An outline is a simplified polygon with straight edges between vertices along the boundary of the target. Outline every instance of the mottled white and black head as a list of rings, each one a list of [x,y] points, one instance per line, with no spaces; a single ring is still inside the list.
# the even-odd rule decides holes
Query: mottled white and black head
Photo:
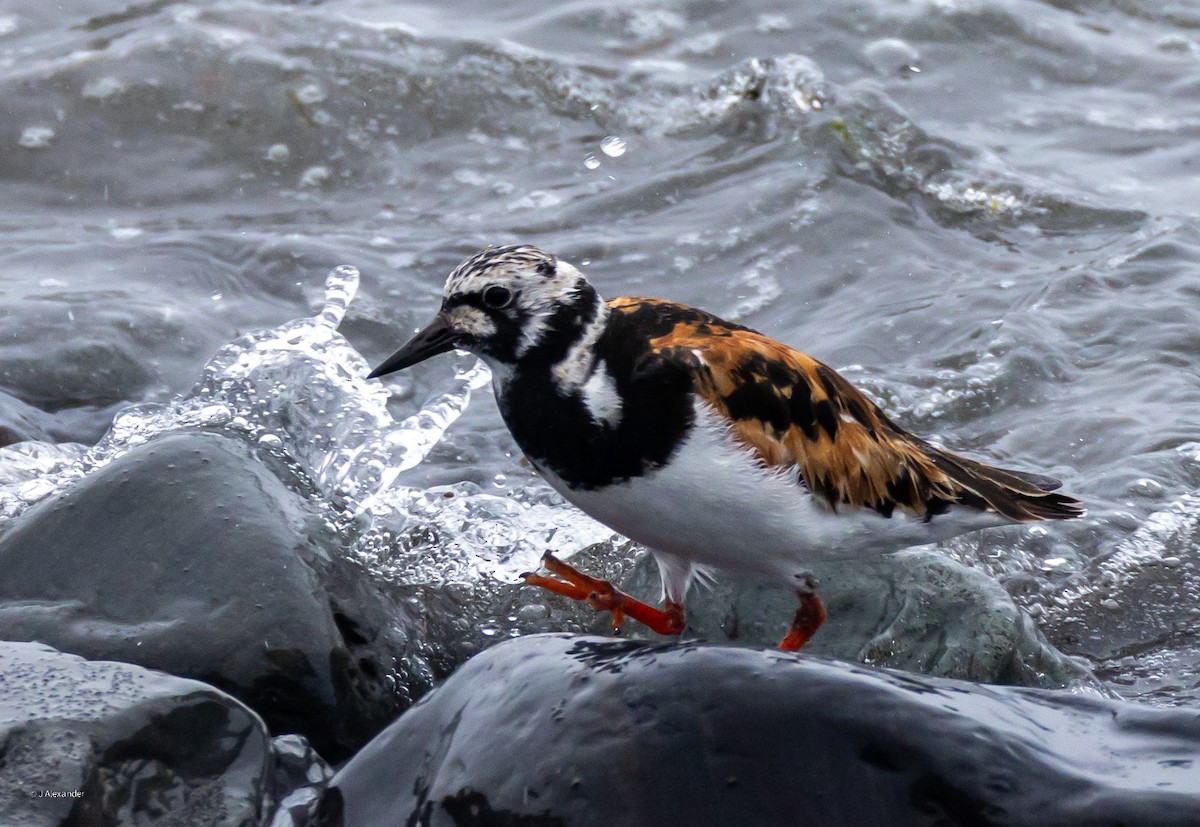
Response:
[[[444,289],[442,305],[433,322],[369,374],[373,378],[400,370],[452,349],[465,349],[485,359],[493,368],[509,371],[518,364],[557,364],[602,321],[607,308],[583,275],[573,266],[532,246],[489,247],[463,262],[449,275]]]

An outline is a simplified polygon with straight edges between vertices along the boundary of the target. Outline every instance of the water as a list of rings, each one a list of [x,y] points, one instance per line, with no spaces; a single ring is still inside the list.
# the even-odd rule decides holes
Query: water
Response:
[[[431,316],[446,272],[486,243],[532,242],[584,265],[602,293],[664,295],[744,321],[841,368],[906,426],[959,449],[1057,476],[1089,505],[1089,517],[1067,526],[1003,529],[949,544],[946,552],[998,576],[1064,650],[1087,656],[1114,690],[1158,703],[1200,702],[1196,492],[1200,482],[1200,305],[1197,138],[1200,121],[1200,8],[1193,3],[929,0],[925,2],[545,3],[219,2],[50,4],[11,0],[0,13],[0,420],[0,515],[12,515],[137,440],[184,423],[241,430],[294,459],[337,513],[372,522],[356,549],[385,578],[402,578],[430,549],[448,550],[436,569],[450,580],[478,567],[499,578],[524,568],[546,541],[582,545],[604,534],[559,504],[521,461],[486,389],[466,399],[485,379],[472,362],[440,357],[390,380],[391,398],[360,377]],[[345,271],[326,297],[323,275],[346,263],[362,273],[356,296]]]

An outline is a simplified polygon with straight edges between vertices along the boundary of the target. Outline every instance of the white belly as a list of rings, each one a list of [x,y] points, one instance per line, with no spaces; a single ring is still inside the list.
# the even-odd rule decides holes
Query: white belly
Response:
[[[775,471],[764,469],[747,450],[733,440],[722,418],[705,403],[697,403],[695,427],[665,467],[636,478],[595,490],[572,490],[551,472],[542,474],[567,499],[598,520],[641,544],[699,564],[749,574],[791,577],[819,560],[886,553],[1008,521],[997,516],[960,509],[926,522],[906,516],[898,510],[888,519],[871,510],[842,507],[836,512],[814,498],[798,482],[797,470]]]

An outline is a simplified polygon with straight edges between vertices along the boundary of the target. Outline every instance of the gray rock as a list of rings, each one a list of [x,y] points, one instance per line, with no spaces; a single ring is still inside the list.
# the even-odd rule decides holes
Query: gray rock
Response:
[[[334,774],[327,763],[316,753],[302,736],[292,734],[274,738],[271,745],[274,757],[272,784],[273,797],[278,803],[270,827],[295,827],[311,824],[322,791]]]
[[[0,643],[0,810],[5,824],[37,827],[66,824],[152,824],[168,827],[258,825],[270,810],[273,757],[269,736],[260,718],[233,698],[211,687],[121,663],[87,661],[35,643]]]
[[[232,693],[263,716],[274,734],[302,733],[330,760],[345,758],[374,735],[409,702],[396,687],[424,687],[428,680],[404,677],[404,615],[374,590],[366,575],[336,552],[337,537],[324,523],[325,516],[296,492],[304,483],[282,467],[239,439],[206,432],[176,432],[152,441],[101,468],[61,494],[28,510],[13,522],[0,541],[0,639],[41,641],[92,659],[119,660],[201,680]]]
[[[915,549],[868,559],[823,564],[814,568],[828,612],[827,621],[805,648],[805,652],[936,676],[995,683],[1042,687],[1086,686],[1103,691],[1085,667],[1053,648],[1000,584],[980,570],[968,568],[933,550]],[[777,644],[786,633],[798,605],[795,593],[781,585],[720,579],[710,589],[694,588],[688,600],[688,634],[712,641],[735,641],[763,645]],[[647,555],[621,585],[633,594],[649,601],[659,600],[659,579],[653,559]],[[658,637],[640,627],[633,634],[639,637]]]
[[[5,318],[0,319],[0,383],[5,388],[0,398],[0,442],[9,443],[26,439],[95,443],[104,434],[118,408],[143,400],[156,378],[132,339],[130,325],[143,332],[156,322],[148,317],[132,318],[128,307],[114,313],[96,308],[90,324],[80,325],[65,313],[60,302],[28,298],[9,305]],[[108,326],[99,316],[110,316]]]
[[[1194,711],[1148,707],[1062,692],[987,686],[911,675],[770,650],[691,643],[659,645],[594,637],[543,635],[505,642],[474,658],[367,746],[337,774],[319,806],[321,827],[393,824],[452,825],[775,824],[900,825],[1196,825],[1200,806],[1200,718]]]

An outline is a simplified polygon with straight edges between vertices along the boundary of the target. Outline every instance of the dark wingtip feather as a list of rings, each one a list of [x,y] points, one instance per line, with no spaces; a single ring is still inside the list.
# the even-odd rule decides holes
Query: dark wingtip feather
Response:
[[[1071,519],[1082,517],[1086,512],[1081,501],[1071,496],[1054,492],[1062,484],[1055,479],[1031,473],[998,468],[938,449],[930,447],[929,454],[935,465],[960,486],[970,492],[972,500],[980,500],[989,508],[1017,522]]]
[[[1080,500],[1066,495],[1048,493],[1044,496],[1037,498],[1025,498],[1023,502],[1030,513],[1036,519],[1046,520],[1069,519],[1079,518],[1086,514],[1086,510]]]

